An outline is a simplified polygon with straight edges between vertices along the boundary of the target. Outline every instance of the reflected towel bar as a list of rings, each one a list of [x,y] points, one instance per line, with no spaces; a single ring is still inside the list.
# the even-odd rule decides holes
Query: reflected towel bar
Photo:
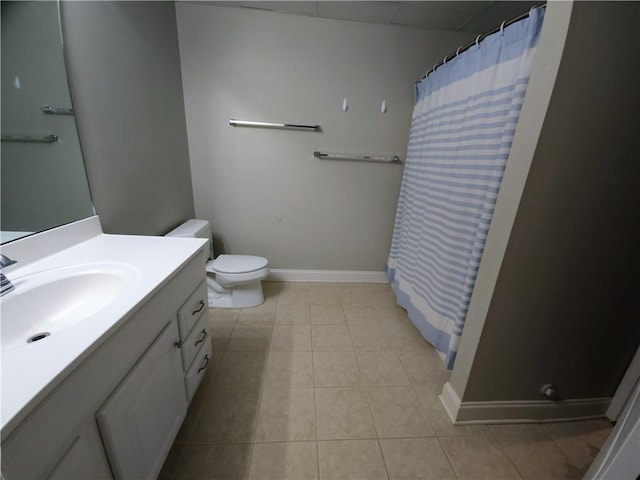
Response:
[[[40,108],[43,113],[45,114],[56,115],[73,115],[74,113],[73,108],[59,107],[48,106],[44,106]]]
[[[264,128],[287,129],[301,130],[316,131],[320,131],[320,125],[316,124],[312,125],[296,124],[279,123],[269,122],[247,121],[231,119],[230,118],[229,123],[231,126],[252,127]]]
[[[387,155],[365,154],[348,154],[328,153],[324,153],[317,151],[313,151],[313,157],[320,159],[330,159],[339,160],[358,161],[388,163],[402,163],[400,157],[396,155]]]
[[[53,133],[48,135],[37,136],[23,135],[1,135],[1,142],[19,142],[42,143],[54,143],[58,141],[59,137]]]

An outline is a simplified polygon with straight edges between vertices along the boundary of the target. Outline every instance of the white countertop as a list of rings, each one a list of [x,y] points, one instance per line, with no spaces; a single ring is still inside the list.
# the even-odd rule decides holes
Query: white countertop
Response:
[[[113,302],[78,324],[38,342],[1,351],[1,426],[3,438],[57,385],[92,352],[108,338],[147,299],[156,291],[165,280],[171,277],[202,248],[206,241],[201,239],[113,235],[103,234],[98,230],[95,235],[78,243],[33,261],[21,262],[20,252],[30,252],[24,256],[35,257],[33,239],[48,232],[15,242],[31,240],[31,244],[19,246],[12,250],[8,248],[10,244],[2,248],[2,252],[19,263],[2,270],[9,279],[71,265],[90,263],[124,263],[136,270],[127,286]],[[18,286],[15,291],[7,294],[0,299],[0,313],[3,300],[20,291]]]

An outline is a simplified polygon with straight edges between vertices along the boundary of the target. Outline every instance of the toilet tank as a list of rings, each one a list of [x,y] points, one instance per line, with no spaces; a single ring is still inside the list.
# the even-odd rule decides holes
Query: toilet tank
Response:
[[[211,227],[209,222],[205,220],[195,219],[190,219],[169,232],[164,236],[171,237],[198,238],[203,238],[208,240],[208,244],[204,248],[207,259],[213,259],[213,248]]]

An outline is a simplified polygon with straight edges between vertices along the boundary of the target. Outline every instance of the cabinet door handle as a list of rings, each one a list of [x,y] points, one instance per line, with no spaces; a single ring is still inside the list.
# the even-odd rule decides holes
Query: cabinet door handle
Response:
[[[202,300],[201,300],[197,309],[192,312],[192,315],[194,315],[200,312],[204,309],[205,305],[204,301]]]
[[[207,366],[209,362],[209,356],[207,355],[205,355],[204,362],[202,366],[197,370],[197,374],[199,374],[202,370],[206,369]]]
[[[195,342],[194,346],[196,346],[203,342],[207,337],[208,335],[208,331],[205,329],[203,329],[201,333],[202,333],[202,336]]]

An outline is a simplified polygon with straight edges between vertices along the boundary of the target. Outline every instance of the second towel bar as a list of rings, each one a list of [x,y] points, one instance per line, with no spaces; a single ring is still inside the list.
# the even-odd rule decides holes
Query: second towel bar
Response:
[[[333,159],[337,160],[360,161],[370,162],[393,163],[401,163],[401,158],[397,155],[389,155],[367,154],[352,154],[326,153],[318,151],[314,151],[313,156],[319,159]]]

